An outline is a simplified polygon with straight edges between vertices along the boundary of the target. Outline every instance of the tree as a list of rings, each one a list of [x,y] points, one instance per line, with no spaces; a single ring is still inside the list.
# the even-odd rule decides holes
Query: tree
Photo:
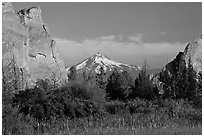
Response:
[[[202,72],[199,72],[197,75],[197,80],[195,94],[193,100],[192,98],[194,106],[197,108],[202,108]]]
[[[190,59],[189,58],[188,67],[186,67],[186,64],[184,60],[180,60],[175,67],[176,67],[175,70],[177,71],[170,73],[166,68],[166,70],[160,73],[160,80],[163,84],[163,86],[165,93],[165,98],[181,99],[180,98],[190,99],[194,98],[196,90],[197,85],[196,78],[196,72],[195,72],[191,63]]]
[[[123,92],[123,94],[125,98],[125,99],[129,99],[130,97],[131,92],[132,94],[133,86],[133,82],[132,78],[128,72],[127,71],[123,71],[120,75],[119,83],[122,83],[120,87]]]
[[[111,75],[108,80],[106,87],[106,89],[107,97],[111,100],[117,100],[126,101],[129,97],[130,92],[131,94],[132,80],[128,73],[126,72],[119,73],[115,68],[113,72]]]
[[[115,100],[121,97],[121,93],[119,91],[118,93],[118,88],[120,84],[118,83],[119,75],[118,71],[115,69],[114,69],[108,80],[106,87],[106,91],[108,98],[112,99],[110,100]]]
[[[51,92],[49,91],[55,88],[55,87],[49,79],[41,80],[43,79],[37,79],[36,83],[36,87],[42,90],[47,93],[47,92]]]
[[[100,67],[100,71],[99,72],[101,73],[97,73],[96,76],[96,84],[100,87],[98,88],[105,89],[106,82],[105,78],[105,74],[106,74],[103,68],[104,67]]]
[[[191,100],[195,97],[196,93],[196,88],[197,84],[196,77],[197,77],[192,65],[191,66],[191,61],[189,58],[188,67],[186,67],[186,64],[184,60],[180,61],[178,70],[173,76],[173,91],[175,94],[174,98],[183,98]]]
[[[186,81],[186,84],[187,88],[185,93],[184,93],[186,98],[191,99],[192,99],[197,96],[196,89],[197,89],[196,72],[194,70],[192,65],[190,63],[187,69],[186,78],[187,83]]]
[[[163,82],[162,83],[162,87],[164,92],[161,96],[163,98],[168,98],[173,95],[172,88],[172,77],[171,77],[169,72],[166,68],[165,70],[159,73],[159,81]]]
[[[202,97],[202,72],[201,71],[198,73],[197,80],[198,78],[196,87],[197,95]]]
[[[173,92],[174,94],[173,98],[180,98],[184,97],[186,92],[187,92],[188,83],[187,74],[188,76],[187,71],[185,64],[184,60],[183,62],[182,60],[179,65],[178,72],[177,70],[176,74],[173,75]]]
[[[148,67],[145,59],[143,67],[141,71],[135,81],[135,89],[133,95],[133,97],[138,97],[148,99],[154,99],[155,97],[155,95],[153,91],[153,86],[151,81],[148,75],[147,74],[147,69]]]

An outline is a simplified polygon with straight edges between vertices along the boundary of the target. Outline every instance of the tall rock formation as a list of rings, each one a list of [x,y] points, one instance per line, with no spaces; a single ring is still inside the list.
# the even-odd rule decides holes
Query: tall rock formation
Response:
[[[196,72],[198,72],[202,71],[202,35],[200,38],[194,41],[189,43],[185,49],[184,52],[184,57],[185,61],[187,64],[188,65],[187,61],[188,62],[190,61],[191,64]]]
[[[162,70],[160,73],[150,77],[151,80],[152,78],[153,83],[159,90],[160,94],[163,94],[164,92],[163,86],[165,84],[163,83],[158,79],[160,79],[160,75],[164,74],[166,72],[168,73],[168,77],[169,76],[175,75],[179,70],[179,66],[180,66],[182,62],[187,67],[189,67],[189,65],[192,65],[194,71],[198,74],[199,72],[202,73],[202,35],[200,38],[192,42],[188,43],[183,52],[179,52],[175,59],[167,64],[166,65]]]
[[[186,47],[185,48],[184,52],[179,52],[179,53],[174,60],[167,64],[164,68],[165,71],[166,69],[170,72],[168,73],[174,73],[176,72],[179,65],[182,61],[185,63],[185,64],[187,68],[190,63],[192,65],[194,70],[198,73],[201,71],[202,71],[202,37],[200,37],[200,38],[192,42],[188,43]]]
[[[27,85],[27,87],[32,87],[38,79],[48,79],[55,83],[60,83],[64,82],[67,78],[66,72],[62,58],[56,46],[55,41],[51,37],[46,27],[41,18],[41,9],[37,7],[32,7],[28,9],[23,9],[19,11],[14,11],[11,3],[2,3],[2,55],[3,71],[2,69],[3,75],[3,83],[15,88],[25,89]]]

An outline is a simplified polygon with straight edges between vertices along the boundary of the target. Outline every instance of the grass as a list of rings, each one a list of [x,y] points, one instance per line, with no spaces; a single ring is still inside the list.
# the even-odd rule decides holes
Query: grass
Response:
[[[128,114],[121,114],[112,115],[109,114],[100,118],[95,117],[91,117],[76,119],[58,120],[54,120],[50,123],[40,124],[35,124],[30,121],[30,123],[20,123],[20,126],[18,126],[18,133],[6,133],[9,134],[32,134],[37,135],[35,134],[48,135],[202,135],[202,126],[201,122],[197,123],[191,121],[190,125],[187,119],[182,119],[178,120],[177,118],[167,119],[161,117],[163,115],[157,114],[158,117],[154,117],[157,115],[149,114],[136,114],[132,115]],[[178,122],[182,120],[184,122]]]
[[[200,126],[196,127],[178,126],[180,127],[167,127],[153,128],[149,128],[137,129],[133,127],[122,127],[116,128],[112,127],[100,128],[87,129],[83,131],[79,132],[79,130],[69,131],[70,132],[64,131],[60,131],[59,134],[62,135],[66,135],[68,134],[73,135],[77,134],[90,135],[201,135],[202,133],[202,129]]]
[[[192,127],[184,126],[180,126],[174,127],[170,126],[171,127],[152,128],[154,129],[148,128],[142,129],[137,131],[136,134],[141,135],[153,135],[151,134],[158,135],[201,135],[202,133],[202,127],[200,126]]]
[[[93,127],[86,125],[86,126],[82,128],[80,127],[72,128],[68,126],[67,127],[60,130],[56,130],[51,132],[44,132],[43,134],[50,135],[48,134],[67,135],[201,135],[202,133],[202,126],[200,125],[194,126],[196,127],[185,126],[181,126],[177,125],[174,126],[172,125],[160,127],[143,127],[127,126],[124,124],[125,125],[115,126],[110,126],[112,125],[106,126],[102,126]]]
[[[191,125],[185,124],[181,124],[177,123],[173,120],[166,121],[162,123],[161,121],[157,124],[153,122],[145,122],[143,123],[138,120],[134,119],[130,120],[123,118],[118,118],[112,118],[112,120],[108,119],[102,119],[90,121],[87,119],[79,119],[75,121],[73,120],[59,121],[51,123],[40,124],[26,123],[21,122],[19,123],[10,130],[11,131],[4,134],[21,134],[34,135],[38,134],[45,135],[178,135],[201,135],[202,133],[202,127],[201,123],[193,126]]]

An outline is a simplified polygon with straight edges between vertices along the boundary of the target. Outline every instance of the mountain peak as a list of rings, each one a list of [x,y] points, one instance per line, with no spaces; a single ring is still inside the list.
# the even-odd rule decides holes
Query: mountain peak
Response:
[[[76,66],[76,70],[80,72],[86,71],[87,72],[96,73],[100,73],[100,68],[104,68],[102,69],[106,72],[107,71],[112,71],[114,67],[115,68],[116,68],[121,71],[134,70],[138,70],[141,68],[133,66],[132,66],[125,64],[114,61],[110,59],[106,56],[98,52],[99,53],[97,53],[90,57],[86,59],[80,63],[76,65],[74,66]]]
[[[96,56],[104,56],[104,55],[98,52],[97,51]]]
[[[97,59],[101,58],[99,59],[106,59],[110,60],[108,57],[103,54],[98,52],[99,53],[97,53],[90,58],[94,59],[93,58]]]

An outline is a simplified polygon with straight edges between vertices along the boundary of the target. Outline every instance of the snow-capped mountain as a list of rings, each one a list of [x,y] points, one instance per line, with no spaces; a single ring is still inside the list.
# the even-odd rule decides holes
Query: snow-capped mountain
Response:
[[[100,53],[98,53],[86,59],[80,63],[74,66],[78,74],[83,72],[88,73],[100,73],[101,69],[105,70],[103,71],[105,72],[109,72],[113,70],[113,69],[117,69],[117,70],[122,72],[125,71],[129,71],[127,72],[133,71],[137,71],[141,70],[141,68],[137,66],[128,65],[126,64],[117,62],[110,59],[104,55]],[[68,74],[70,71],[71,66],[70,68],[67,68]]]

